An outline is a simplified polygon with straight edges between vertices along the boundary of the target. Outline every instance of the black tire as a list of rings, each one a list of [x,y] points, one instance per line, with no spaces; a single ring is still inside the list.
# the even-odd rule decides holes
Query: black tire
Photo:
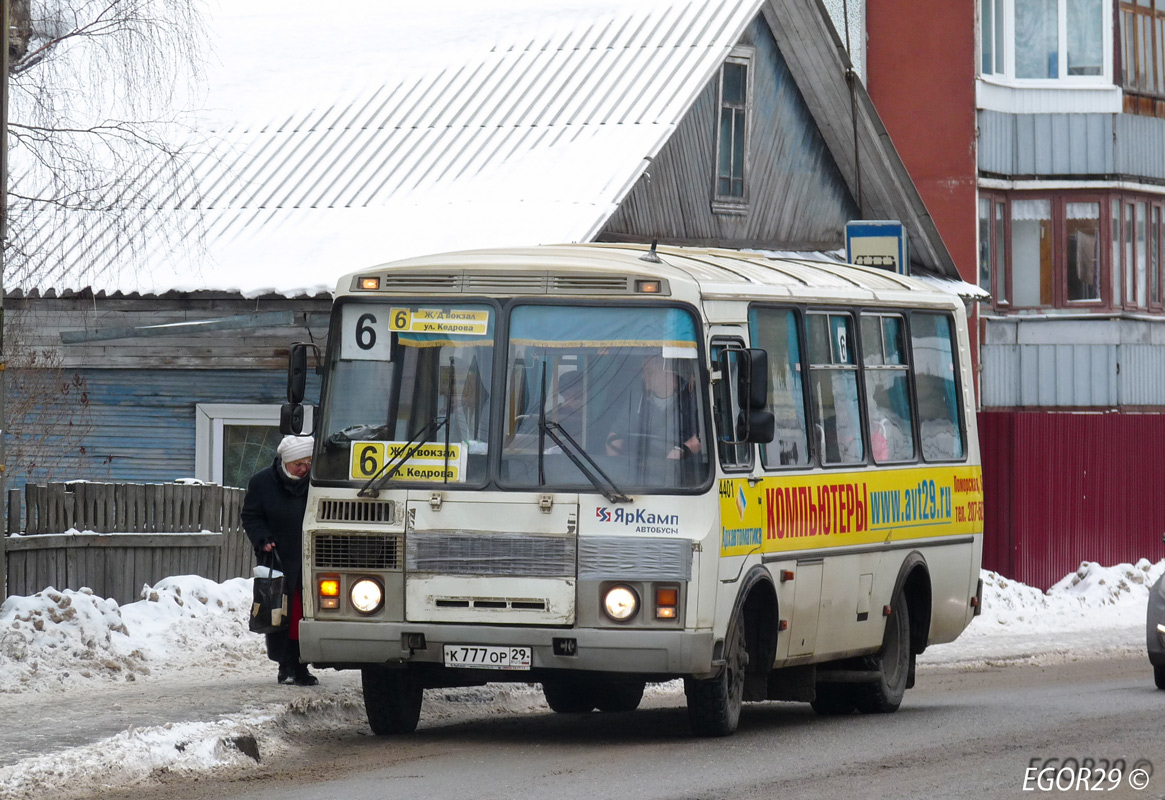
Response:
[[[817,715],[828,716],[835,716],[851,714],[856,710],[854,696],[853,685],[841,684],[821,684],[816,687],[816,698],[811,702],[811,706]]]
[[[1165,690],[1165,665],[1154,665],[1154,678],[1157,689],[1161,690]]]
[[[408,734],[414,732],[418,724],[423,698],[423,689],[416,676],[407,669],[366,668],[361,670],[364,703],[368,722],[374,734],[378,736]]]
[[[645,687],[645,681],[637,680],[616,680],[597,684],[594,696],[595,703],[601,712],[631,712],[637,709],[642,699]]]
[[[892,713],[900,707],[912,669],[914,655],[911,651],[910,636],[909,610],[904,595],[899,593],[892,602],[892,612],[887,621],[882,648],[877,655],[866,659],[865,668],[879,673],[878,679],[872,683],[854,684],[853,697],[856,708],[862,713]]]
[[[543,681],[543,691],[545,699],[551,710],[557,713],[588,713],[596,707],[596,693],[594,687],[590,682],[571,677],[563,677]]]
[[[690,727],[695,735],[705,737],[718,737],[730,735],[737,729],[743,701],[745,674],[749,659],[744,635],[743,622],[739,620],[730,625],[724,648],[725,664],[717,676],[710,679],[685,678],[685,690]]]

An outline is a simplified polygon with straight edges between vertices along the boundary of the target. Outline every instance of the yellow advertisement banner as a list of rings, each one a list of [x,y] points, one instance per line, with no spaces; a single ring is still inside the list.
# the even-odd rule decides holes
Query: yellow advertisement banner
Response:
[[[721,555],[728,556],[860,545],[939,536],[983,533],[983,499],[980,467],[953,466],[770,477],[751,482],[747,477],[720,480]]]
[[[443,443],[426,443],[410,447],[407,442],[355,441],[351,445],[350,466],[350,480],[367,480],[377,474],[387,461],[395,462],[416,446],[416,450],[392,480],[407,481],[419,481],[460,482],[463,478],[463,446],[459,443],[450,443],[446,460],[446,449]]]
[[[393,307],[390,312],[390,330],[395,332],[461,334],[466,335],[484,335],[488,332],[489,310],[479,310],[436,308],[420,308],[416,309]]]

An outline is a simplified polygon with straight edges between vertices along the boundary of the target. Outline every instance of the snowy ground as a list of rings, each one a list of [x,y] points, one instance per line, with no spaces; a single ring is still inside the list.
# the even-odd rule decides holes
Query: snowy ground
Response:
[[[363,713],[354,673],[324,673],[321,688],[276,687],[259,638],[246,630],[245,611],[250,602],[250,581],[238,578],[222,584],[184,575],[144,588],[141,601],[123,606],[85,591],[45,591],[30,597],[11,597],[0,608],[0,742],[9,744],[8,754],[0,746],[0,797],[46,799],[91,788],[147,784],[157,775],[243,772],[255,768],[258,752],[268,759],[292,748],[299,737],[361,722]],[[920,670],[941,666],[1091,657],[1144,651],[1144,617],[1148,591],[1165,566],[1143,561],[1107,567],[1087,562],[1045,593],[985,571],[985,611],[956,642],[930,648],[919,660]],[[510,713],[546,712],[539,689],[523,685],[503,685],[490,688],[427,693],[422,725],[479,714],[483,705]],[[157,704],[160,724],[111,729],[109,737],[93,742],[87,708],[106,711],[140,704]],[[240,705],[203,722],[184,722],[183,710],[198,706],[215,688],[242,685]],[[37,741],[35,727],[23,723],[31,708],[40,725],[59,716],[58,728],[85,728],[75,747],[68,736],[41,735],[45,743],[30,751],[11,746],[21,736]],[[648,691],[680,693],[683,689],[675,682]]]

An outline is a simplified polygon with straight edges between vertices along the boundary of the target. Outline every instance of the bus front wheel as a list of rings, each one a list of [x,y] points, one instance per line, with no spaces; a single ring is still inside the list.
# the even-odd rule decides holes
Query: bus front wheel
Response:
[[[862,713],[888,713],[896,711],[902,703],[911,670],[911,662],[914,656],[910,648],[910,631],[909,610],[904,593],[899,593],[892,602],[890,616],[887,620],[882,647],[878,654],[867,659],[867,668],[878,675],[873,682],[855,685],[853,698],[858,711]]]
[[[543,682],[543,693],[546,701],[551,710],[557,713],[588,713],[596,707],[594,686],[588,681],[572,677],[550,678]]]
[[[407,669],[366,668],[361,670],[363,697],[368,722],[375,735],[395,735],[413,733],[418,724],[423,698],[423,687],[414,674]]]
[[[689,720],[693,733],[699,736],[710,737],[726,736],[736,731],[743,702],[745,675],[749,659],[745,641],[743,620],[736,620],[730,627],[724,648],[724,666],[716,677],[709,679],[685,678],[685,690]]]

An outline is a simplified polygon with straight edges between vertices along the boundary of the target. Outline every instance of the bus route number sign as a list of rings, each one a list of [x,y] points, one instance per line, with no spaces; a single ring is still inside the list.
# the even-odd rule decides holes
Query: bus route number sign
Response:
[[[392,481],[459,482],[463,481],[463,444],[450,442],[447,459],[444,443],[433,442],[410,446],[408,442],[354,441],[351,445],[350,480],[367,480],[380,474],[386,464],[386,459],[395,465],[406,453],[413,452],[412,456],[406,459]]]

